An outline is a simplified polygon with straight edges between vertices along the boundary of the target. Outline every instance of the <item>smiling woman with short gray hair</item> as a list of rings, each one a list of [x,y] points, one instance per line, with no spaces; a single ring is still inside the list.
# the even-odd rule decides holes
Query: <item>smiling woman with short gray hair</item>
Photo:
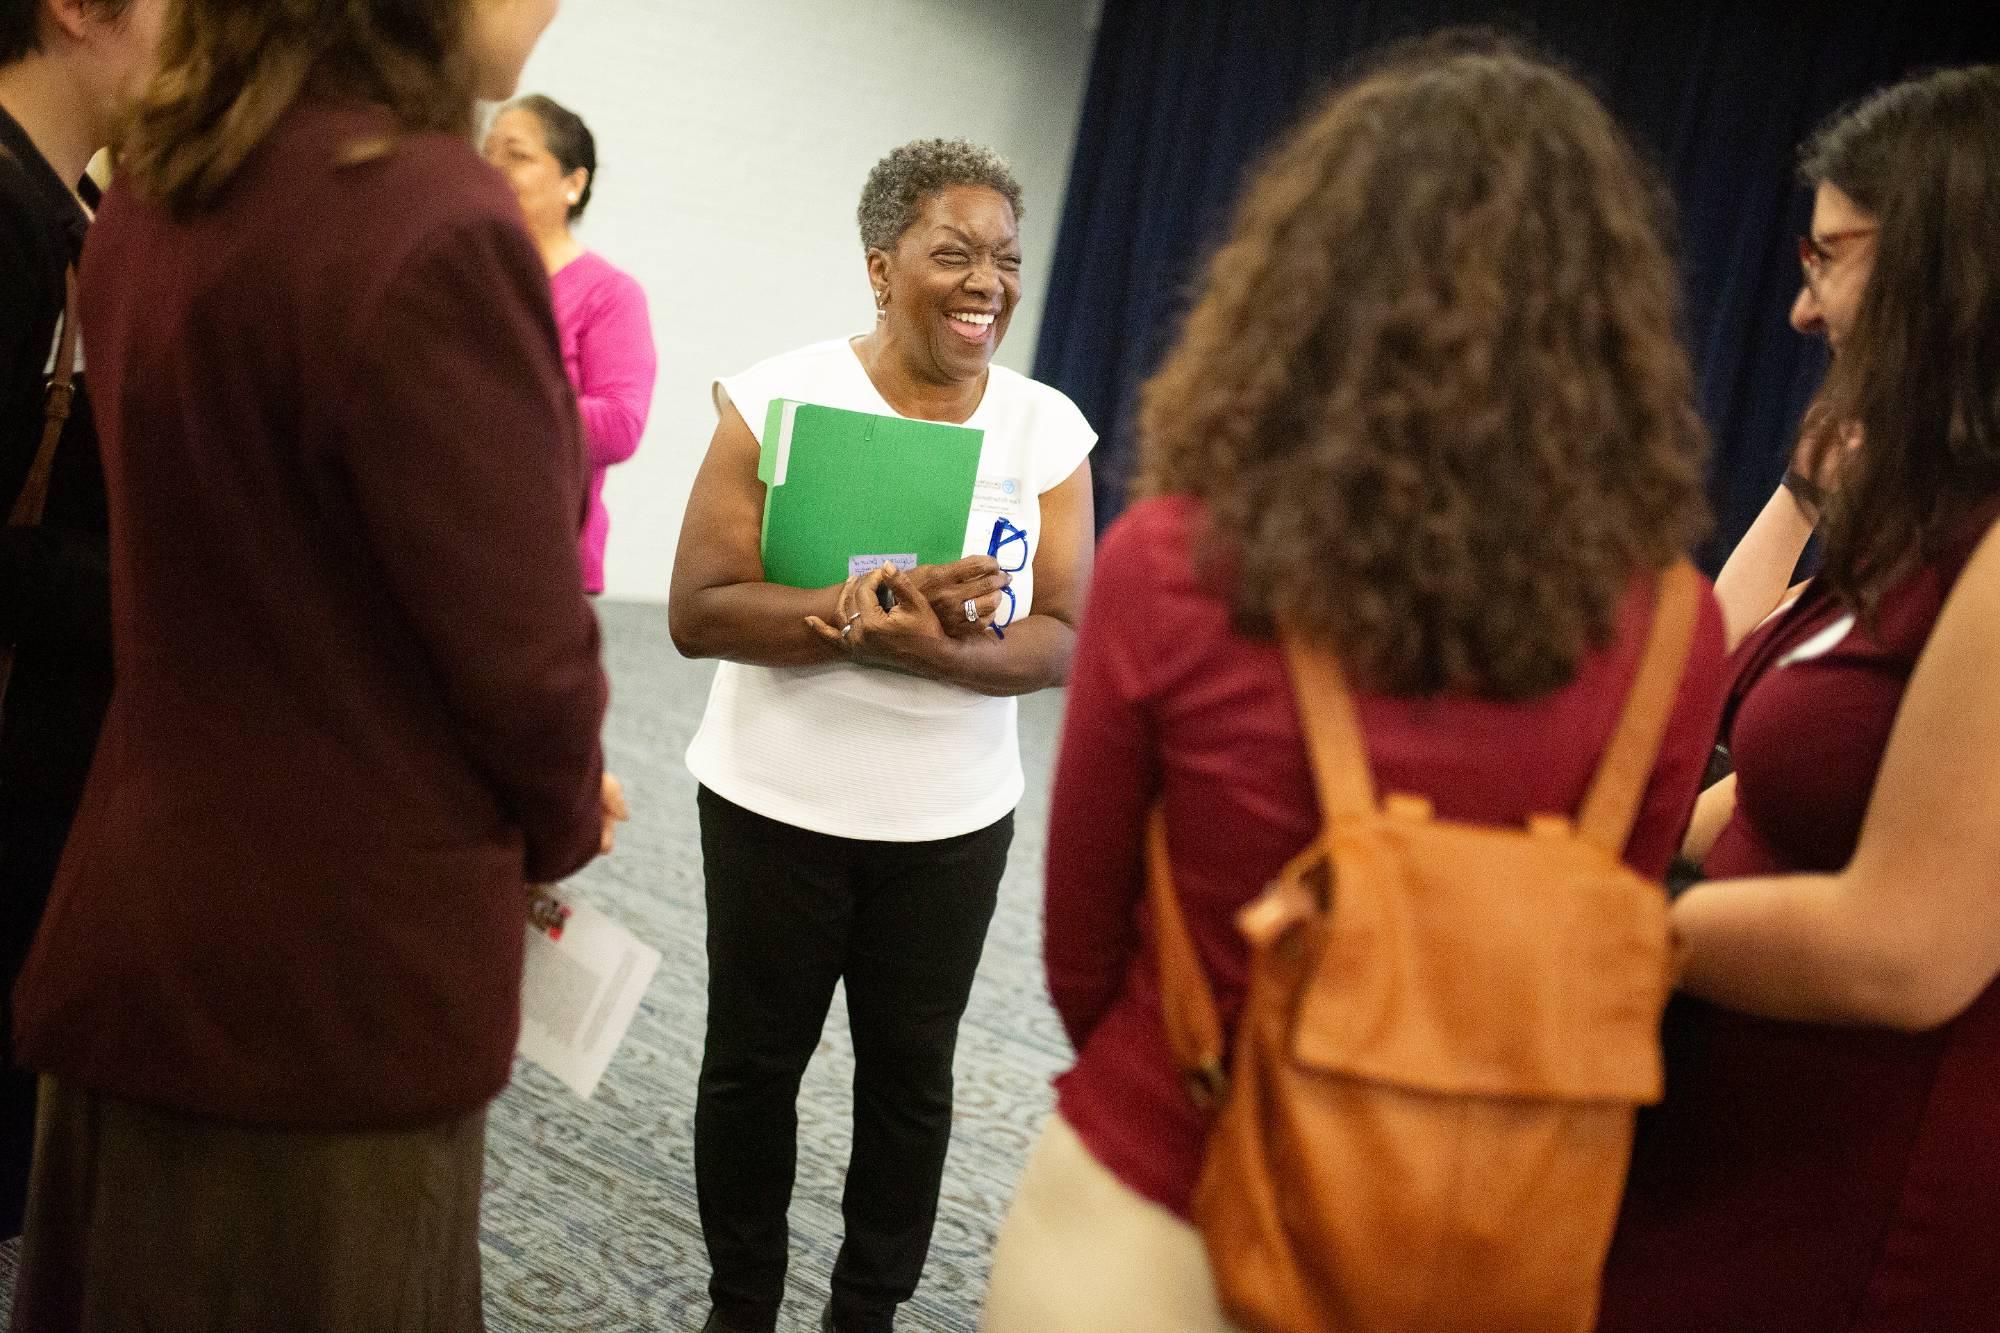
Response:
[[[774,1327],[784,1289],[799,1080],[816,1047],[836,983],[844,983],[856,1057],[854,1145],[843,1203],[846,1230],[822,1327],[886,1331],[922,1275],[951,1130],[955,1038],[993,911],[1023,784],[1014,697],[1062,683],[1067,672],[1093,545],[1089,425],[1063,394],[991,363],[1021,296],[1020,188],[999,156],[964,141],[925,140],[893,150],[871,172],[857,212],[875,314],[872,330],[783,354],[716,383],[717,428],[688,504],[669,602],[672,637],[686,656],[724,658],[687,764],[697,778],[708,910],[709,1011],[695,1127],[698,1195],[712,1267],[710,1330],[762,1333]],[[971,427],[984,433],[963,559],[802,589],[766,582],[759,541],[766,490],[756,471],[767,407],[776,398]],[[1003,520],[1014,544],[991,553]]]
[[[884,157],[870,173],[856,213],[864,250],[890,253],[921,216],[927,199],[941,190],[957,186],[987,187],[1010,204],[1016,226],[1025,214],[1022,190],[1007,162],[991,150],[962,139],[930,139],[905,144]]]

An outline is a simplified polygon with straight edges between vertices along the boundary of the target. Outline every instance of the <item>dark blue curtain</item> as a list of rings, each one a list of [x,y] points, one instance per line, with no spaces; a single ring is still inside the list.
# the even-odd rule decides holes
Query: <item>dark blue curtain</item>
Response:
[[[1714,443],[1711,488],[1718,523],[1703,558],[1711,571],[1749,523],[1782,473],[1799,415],[1824,369],[1824,349],[1790,331],[1785,318],[1800,281],[1794,240],[1810,213],[1810,198],[1792,180],[1796,145],[1824,115],[1855,96],[1923,67],[2000,58],[2000,11],[1988,0],[1929,3],[1722,0],[1484,3],[1474,0],[1107,0],[1096,47],[1037,356],[1036,375],[1071,395],[1102,434],[1096,467],[1100,526],[1122,507],[1130,459],[1133,394],[1173,339],[1206,252],[1226,224],[1228,207],[1258,153],[1359,55],[1385,42],[1450,24],[1483,23],[1513,31],[1567,62],[1590,82],[1669,180],[1679,205],[1677,246],[1685,274],[1687,326]]]

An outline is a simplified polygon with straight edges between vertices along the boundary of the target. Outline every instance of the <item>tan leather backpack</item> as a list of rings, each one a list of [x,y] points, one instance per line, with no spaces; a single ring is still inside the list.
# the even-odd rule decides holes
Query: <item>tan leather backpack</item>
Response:
[[[1678,691],[1698,606],[1699,578],[1684,562],[1663,575],[1654,623],[1625,709],[1577,818],[1537,814],[1525,828],[1474,826],[1435,818],[1426,798],[1395,794],[1378,804],[1356,717],[1337,663],[1288,640],[1287,651],[1321,806],[1324,830],[1238,918],[1251,947],[1249,987],[1225,1081],[1216,1007],[1174,894],[1161,812],[1149,828],[1149,875],[1168,1035],[1197,1099],[1220,1100],[1193,1206],[1229,1316],[1255,1333],[1559,1333],[1590,1329],[1631,1146],[1635,1108],[1662,1095],[1659,1025],[1673,973],[1665,893],[1620,860]]]

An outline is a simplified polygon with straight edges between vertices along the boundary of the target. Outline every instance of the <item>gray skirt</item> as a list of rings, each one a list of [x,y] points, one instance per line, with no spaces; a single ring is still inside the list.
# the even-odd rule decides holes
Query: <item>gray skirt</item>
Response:
[[[14,1333],[100,1333],[139,1329],[194,1333],[475,1331],[483,1329],[478,1234],[485,1131],[485,1111],[443,1125],[407,1132],[340,1133],[257,1128],[144,1106],[70,1087],[45,1076],[41,1089],[27,1217],[12,1323]]]

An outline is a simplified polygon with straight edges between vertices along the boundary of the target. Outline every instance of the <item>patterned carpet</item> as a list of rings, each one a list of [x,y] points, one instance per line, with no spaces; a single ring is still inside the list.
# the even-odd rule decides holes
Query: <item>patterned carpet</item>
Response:
[[[703,907],[693,784],[680,759],[700,715],[711,667],[680,660],[667,638],[664,608],[606,603],[601,608],[615,697],[606,742],[609,763],[625,784],[634,814],[613,857],[590,868],[576,881],[584,896],[663,951],[663,962],[623,1048],[589,1104],[525,1064],[491,1114],[483,1238],[488,1323],[495,1333],[610,1333],[614,1330],[697,1330],[706,1313],[706,1264],[695,1210],[691,1126],[704,1013]],[[1043,990],[1039,960],[1039,889],[1048,775],[1062,699],[1052,692],[1023,702],[1022,736],[1029,781],[1001,900],[960,1042],[958,1120],[926,1279],[897,1326],[921,1333],[974,1329],[994,1236],[1030,1144],[1052,1102],[1048,1081],[1069,1052]],[[781,1330],[814,1330],[840,1235],[839,1197],[847,1153],[852,1056],[838,999],[819,1053],[806,1077],[800,1104],[800,1164],[792,1211],[792,1268]],[[14,1255],[0,1248],[0,1308],[12,1292]]]

